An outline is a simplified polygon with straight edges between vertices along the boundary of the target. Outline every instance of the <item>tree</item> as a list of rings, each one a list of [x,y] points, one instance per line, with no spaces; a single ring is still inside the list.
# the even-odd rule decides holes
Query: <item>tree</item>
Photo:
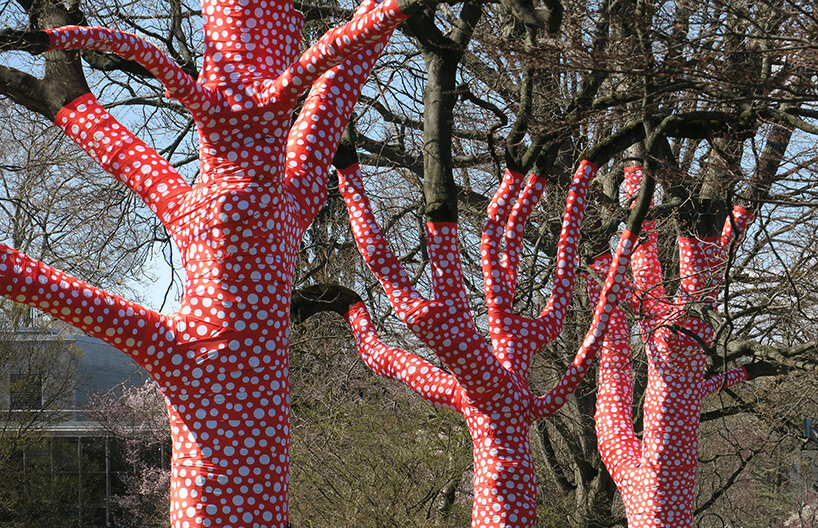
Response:
[[[402,381],[423,398],[436,406],[452,409],[464,416],[474,443],[474,501],[472,521],[473,527],[532,526],[536,520],[536,488],[529,432],[532,423],[559,410],[582,379],[602,343],[632,249],[647,206],[635,208],[622,235],[613,261],[605,272],[606,282],[594,312],[593,322],[574,361],[553,390],[536,398],[528,388],[527,376],[533,355],[560,334],[571,295],[577,262],[578,234],[590,181],[596,173],[596,164],[585,159],[579,165],[567,200],[557,252],[558,263],[548,304],[538,318],[519,317],[512,311],[520,249],[527,220],[545,188],[545,179],[533,173],[523,187],[524,175],[509,169],[489,206],[481,246],[481,254],[491,345],[481,336],[472,318],[460,262],[456,220],[436,218],[427,222],[425,236],[432,269],[434,300],[424,300],[384,241],[365,192],[353,145],[342,145],[333,162],[339,170],[340,190],[347,204],[356,244],[370,270],[379,280],[397,316],[438,357],[448,370],[443,370],[416,355],[384,344],[376,332],[370,314],[355,291],[333,287],[319,287],[300,291],[293,300],[298,319],[328,308],[342,315],[351,324],[361,358],[377,374]]]
[[[635,435],[632,418],[633,386],[630,363],[630,335],[624,309],[615,307],[600,362],[600,386],[597,398],[596,424],[600,453],[625,502],[629,526],[693,526],[695,476],[697,464],[698,427],[702,399],[712,393],[769,371],[769,365],[762,363],[737,368],[705,381],[706,356],[704,351],[712,345],[714,329],[688,312],[693,304],[703,304],[715,311],[727,253],[752,220],[752,212],[737,205],[719,233],[714,233],[715,220],[709,215],[700,215],[678,239],[680,287],[674,300],[666,298],[656,236],[651,221],[645,224],[646,239],[635,248],[632,261],[634,298],[631,303],[639,318],[639,327],[648,357],[647,383],[642,414],[643,431],[641,440]],[[625,169],[627,191],[632,194],[642,184],[642,167],[633,166]],[[598,273],[607,269],[611,256],[609,252],[596,258],[591,268]],[[591,299],[600,296],[599,287],[592,278],[586,281]]]
[[[88,403],[87,414],[103,427],[108,436],[112,451],[120,456],[110,458],[122,461],[123,466],[112,479],[116,485],[112,490],[111,502],[114,506],[112,518],[116,526],[129,527],[150,527],[163,528],[169,525],[167,512],[170,501],[170,472],[168,465],[171,442],[170,430],[165,402],[158,385],[154,380],[148,379],[140,386],[125,387],[122,391],[97,395]]]
[[[51,119],[101,166],[135,191],[157,216],[183,255],[187,279],[181,310],[165,316],[98,289],[3,245],[0,263],[0,285],[5,296],[44,311],[110,343],[134,357],[159,383],[168,403],[173,441],[171,518],[174,526],[284,526],[287,522],[289,408],[287,340],[292,272],[301,236],[326,197],[323,178],[359,89],[393,28],[418,7],[410,2],[364,2],[349,23],[329,32],[299,57],[297,52],[303,18],[287,0],[250,7],[239,1],[204,1],[204,60],[198,81],[160,50],[134,35],[115,30],[63,24],[81,22],[59,2],[29,7],[36,27],[55,28],[31,32],[4,30],[1,47],[47,54],[43,80],[5,66],[0,71],[6,96]],[[89,92],[76,54],[51,51],[75,49],[109,52],[133,62],[161,82],[169,95],[187,108],[195,119],[200,145],[200,175],[194,187],[188,184],[173,166],[113,118]],[[311,89],[292,127],[290,118],[299,96],[307,87]],[[262,36],[251,40],[249,30]]]
[[[0,484],[0,522],[16,526],[28,525],[57,526],[63,525],[69,515],[61,508],[44,508],[45,504],[65,504],[65,499],[69,496],[68,508],[76,507],[79,498],[84,507],[89,501],[79,494],[77,478],[55,473],[54,460],[49,456],[52,440],[45,431],[51,426],[66,420],[65,409],[73,409],[80,352],[76,347],[66,342],[53,328],[22,326],[4,316],[0,341],[0,391],[3,408],[0,417],[0,431],[3,441],[0,451],[0,469],[6,477]]]

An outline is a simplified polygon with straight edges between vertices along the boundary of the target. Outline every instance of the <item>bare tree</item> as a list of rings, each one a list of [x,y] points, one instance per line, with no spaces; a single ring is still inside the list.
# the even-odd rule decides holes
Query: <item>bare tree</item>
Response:
[[[812,369],[814,358],[811,299],[815,225],[810,189],[814,185],[812,125],[815,95],[807,58],[813,48],[811,7],[797,1],[782,5],[681,3],[567,2],[559,36],[519,24],[496,6],[480,4],[481,11],[441,7],[427,14],[445,37],[460,36],[438,49],[439,61],[447,63],[446,77],[426,75],[436,51],[427,44],[434,32],[405,30],[411,38],[394,50],[375,78],[378,96],[363,98],[356,125],[360,159],[371,179],[364,182],[386,237],[418,290],[433,289],[425,272],[431,263],[422,226],[429,215],[447,211],[450,221],[458,221],[466,290],[480,328],[487,327],[487,307],[482,299],[476,246],[486,204],[499,179],[504,148],[523,173],[537,160],[539,174],[552,177],[565,186],[575,160],[591,145],[610,152],[614,163],[603,163],[592,195],[594,203],[582,234],[589,247],[603,245],[628,213],[618,199],[623,167],[631,157],[645,158],[645,153],[618,154],[660,127],[649,159],[665,199],[649,214],[657,223],[659,251],[669,295],[678,287],[678,257],[674,255],[676,229],[686,216],[706,210],[724,219],[740,197],[758,220],[728,267],[720,319],[705,319],[717,329],[713,346],[708,349],[708,375],[718,375],[753,357],[776,365],[769,373],[778,376],[788,368]],[[538,422],[541,494],[556,516],[578,526],[612,526],[625,521],[612,481],[599,458],[592,417],[597,403],[594,382],[588,381],[554,419]],[[546,199],[543,210],[534,212],[525,235],[515,301],[516,313],[538,314],[548,297],[538,292],[554,272],[562,203]],[[583,336],[593,304],[577,293],[561,338],[548,346],[532,365],[531,385],[545,391],[573,360],[574,344]],[[346,268],[336,275],[364,296],[378,328],[407,349],[419,344],[400,332],[386,305],[365,276]],[[739,415],[753,421],[753,406],[741,401],[749,389],[723,391],[704,416],[706,422]],[[699,504],[710,509],[738,480],[725,478],[721,483],[703,486]],[[636,356],[636,395],[641,399],[647,366],[640,348]],[[327,263],[350,250],[348,237],[320,260]],[[444,94],[421,99],[419,92]],[[457,206],[461,216],[450,216]]]
[[[108,436],[111,452],[117,452],[125,467],[110,477],[120,485],[113,489],[112,504],[112,520],[117,526],[163,528],[169,525],[167,512],[170,501],[170,473],[169,464],[171,443],[170,428],[164,399],[158,385],[148,378],[141,386],[126,387],[120,390],[94,396],[87,404],[88,415],[103,427]]]

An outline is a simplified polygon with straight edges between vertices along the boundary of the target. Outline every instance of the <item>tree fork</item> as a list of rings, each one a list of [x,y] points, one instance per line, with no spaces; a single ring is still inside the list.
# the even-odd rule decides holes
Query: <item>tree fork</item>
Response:
[[[40,79],[12,68],[0,66],[0,92],[19,104],[53,121],[60,109],[83,95],[89,93],[89,89],[83,72],[79,52],[50,50],[47,35],[41,31],[22,31],[10,29],[0,30],[0,50],[10,50],[15,49],[36,54],[45,54],[45,76]],[[59,27],[76,23],[76,14],[68,11],[61,2],[47,0],[33,5],[27,2],[20,2],[29,13],[32,26],[45,29]]]

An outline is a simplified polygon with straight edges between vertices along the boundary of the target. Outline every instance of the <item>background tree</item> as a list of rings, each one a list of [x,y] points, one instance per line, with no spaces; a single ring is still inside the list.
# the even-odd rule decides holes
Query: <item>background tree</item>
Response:
[[[471,515],[471,496],[467,491],[471,484],[471,440],[461,418],[451,412],[430,407],[407,388],[374,376],[358,358],[344,322],[336,317],[316,316],[303,323],[294,325],[292,348],[293,416],[292,522],[294,526],[418,526],[459,528],[468,525]]]
[[[122,391],[98,395],[88,403],[88,415],[103,427],[109,438],[112,452],[116,453],[114,460],[121,461],[122,465],[115,477],[111,500],[113,506],[111,519],[114,526],[131,527],[151,527],[162,528],[170,525],[167,513],[170,502],[170,483],[171,473],[169,468],[171,444],[170,428],[164,398],[156,382],[148,378],[142,386],[125,387]]]
[[[79,500],[86,507],[91,502],[89,497],[81,495],[76,476],[55,473],[54,463],[50,455],[51,439],[45,432],[48,428],[66,419],[65,409],[73,409],[80,352],[75,346],[66,343],[54,329],[40,327],[35,331],[4,315],[0,335],[0,431],[3,441],[0,451],[0,469],[6,477],[0,484],[0,523],[15,526],[31,525],[60,526],[72,517],[64,508],[53,508],[55,504],[75,508]]]

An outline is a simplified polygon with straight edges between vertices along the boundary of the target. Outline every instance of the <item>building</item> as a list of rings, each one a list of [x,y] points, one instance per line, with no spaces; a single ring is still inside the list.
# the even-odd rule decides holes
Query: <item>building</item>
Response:
[[[120,446],[109,430],[89,414],[89,407],[100,395],[119,395],[125,388],[143,385],[148,377],[145,371],[123,353],[99,340],[85,335],[44,330],[27,329],[0,336],[0,398],[5,416],[0,421],[0,432],[5,438],[0,454],[0,460],[4,460],[6,478],[0,480],[0,527],[8,523],[35,522],[39,514],[44,520],[36,521],[41,527],[54,522],[61,526],[93,527],[114,526],[114,496],[124,490],[123,478],[129,470]],[[161,452],[157,463],[165,465],[169,456]]]

